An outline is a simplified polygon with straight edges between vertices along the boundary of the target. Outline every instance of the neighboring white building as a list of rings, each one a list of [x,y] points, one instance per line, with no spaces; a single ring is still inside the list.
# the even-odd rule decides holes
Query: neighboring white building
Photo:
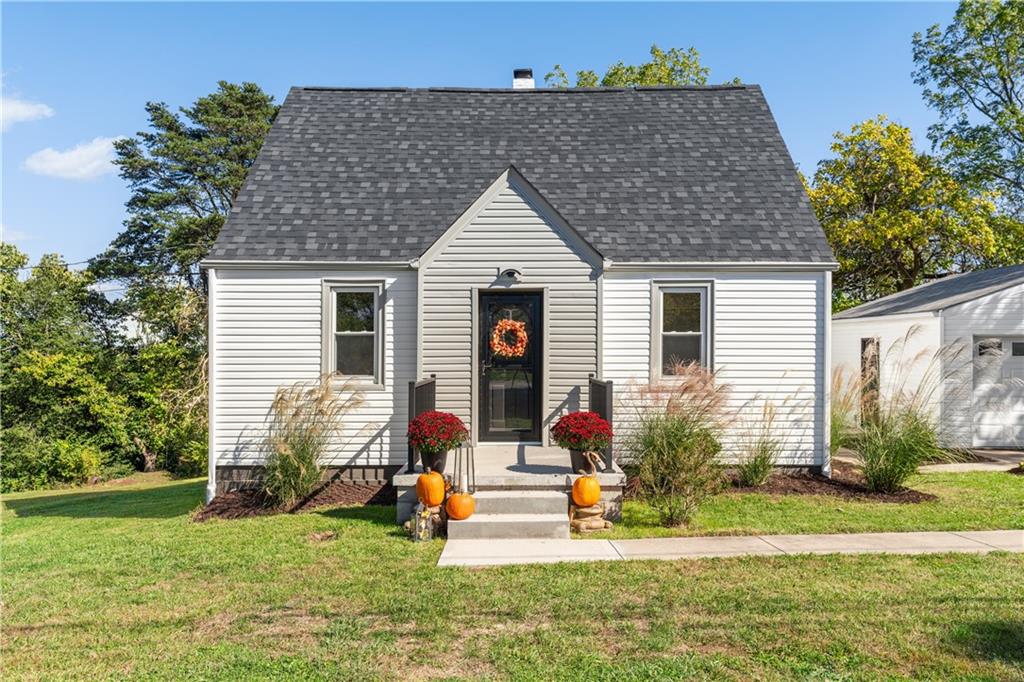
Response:
[[[368,89],[295,88],[290,92],[205,265],[210,284],[210,493],[250,480],[264,459],[258,441],[276,388],[327,374],[354,376],[363,386],[367,401],[326,464],[354,478],[387,479],[406,464],[410,382],[433,379],[437,409],[454,412],[470,426],[473,444],[549,444],[549,427],[563,413],[587,408],[593,381],[614,382],[616,429],[628,429],[628,387],[660,379],[667,359],[692,359],[715,369],[732,388],[733,404],[757,415],[765,399],[783,405],[777,420],[787,447],[780,464],[828,470],[828,315],[834,259],[760,89],[755,86],[564,90]],[[505,317],[523,322],[530,342],[519,360],[500,359],[489,348],[490,331]]]
[[[924,391],[933,392],[944,439],[952,446],[1012,448],[1024,446],[1024,264],[951,276],[858,306],[832,316],[832,366],[855,376],[871,371],[872,345],[878,348],[880,389],[885,394],[897,389],[893,385],[912,391],[925,382]]]

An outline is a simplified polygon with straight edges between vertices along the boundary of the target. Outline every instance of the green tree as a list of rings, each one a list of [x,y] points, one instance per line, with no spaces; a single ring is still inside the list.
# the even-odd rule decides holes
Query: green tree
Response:
[[[848,134],[837,132],[831,150],[835,157],[821,161],[807,192],[840,264],[834,280],[834,308],[840,308],[906,289],[922,282],[927,276],[971,267],[997,253],[1000,244],[995,229],[995,206],[991,195],[975,195],[948,173],[935,158],[915,150],[910,130],[881,116],[854,125]]]
[[[151,129],[115,142],[116,164],[131,190],[125,228],[113,241],[108,249],[91,263],[90,269],[100,279],[122,282],[126,290],[119,307],[121,315],[132,318],[146,338],[162,339],[177,338],[182,345],[200,350],[204,344],[205,282],[198,267],[216,238],[279,109],[271,97],[254,83],[233,84],[221,81],[216,91],[200,98],[191,106],[174,113],[165,103],[151,102],[145,105]]]
[[[936,149],[960,180],[976,186],[997,188],[1009,213],[1020,217],[1024,212],[1024,3],[1018,1],[966,0],[959,5],[952,23],[944,29],[937,25],[913,36],[914,79],[922,87],[926,102],[939,113],[941,120],[931,127],[929,135]]]
[[[58,254],[45,254],[36,265],[29,270],[29,276],[23,280],[18,277],[18,272],[24,270],[27,258],[11,244],[4,244],[0,253],[0,271],[2,278],[2,302],[0,308],[0,360],[8,367],[17,354],[32,350],[49,354],[63,352],[73,353],[95,351],[97,346],[97,334],[88,312],[90,306],[98,305],[95,299],[101,295],[90,289],[94,279],[89,273],[70,270]]]
[[[706,85],[711,70],[701,64],[699,52],[694,48],[672,48],[667,51],[662,50],[655,44],[650,48],[651,61],[636,65],[626,65],[622,60],[610,66],[601,78],[592,70],[577,70],[575,87],[617,87],[675,85]],[[549,87],[560,88],[571,88],[570,79],[560,64],[556,64],[545,77],[545,82]],[[732,83],[738,83],[739,79],[733,79]]]

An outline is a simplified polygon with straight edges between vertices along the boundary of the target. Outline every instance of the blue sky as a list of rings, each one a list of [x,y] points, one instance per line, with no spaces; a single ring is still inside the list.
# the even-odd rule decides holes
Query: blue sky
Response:
[[[531,66],[539,78],[553,65],[600,70],[618,60],[642,62],[652,41],[665,48],[696,46],[716,82],[736,77],[763,87],[793,157],[806,173],[827,154],[832,132],[882,112],[911,127],[923,148],[927,126],[934,121],[911,77],[911,35],[935,23],[948,24],[956,5],[940,4],[552,4],[13,4],[2,4],[2,63],[5,128],[2,149],[2,219],[5,235],[35,260],[43,253],[56,251],[75,262],[98,253],[120,229],[127,189],[105,160],[110,138],[131,134],[145,127],[144,103],[156,99],[179,107],[212,90],[218,80],[254,81],[281,100],[291,85],[508,87],[513,67]]]

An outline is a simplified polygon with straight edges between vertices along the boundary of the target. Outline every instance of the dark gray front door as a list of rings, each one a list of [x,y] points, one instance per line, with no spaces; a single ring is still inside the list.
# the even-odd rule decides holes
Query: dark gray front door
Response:
[[[479,440],[486,442],[537,442],[541,440],[542,355],[543,351],[542,296],[538,293],[485,292],[480,297],[479,343],[480,373],[479,399],[480,415]]]

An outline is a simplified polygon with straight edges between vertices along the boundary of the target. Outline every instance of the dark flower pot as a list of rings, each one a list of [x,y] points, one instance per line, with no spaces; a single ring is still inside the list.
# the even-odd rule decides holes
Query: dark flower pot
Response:
[[[437,453],[429,453],[420,451],[420,456],[421,462],[425,470],[429,469],[443,475],[446,463],[448,451],[444,451]]]
[[[589,472],[591,467],[588,459],[584,456],[584,452],[580,450],[570,450],[570,461],[573,474],[581,472],[579,471]]]

